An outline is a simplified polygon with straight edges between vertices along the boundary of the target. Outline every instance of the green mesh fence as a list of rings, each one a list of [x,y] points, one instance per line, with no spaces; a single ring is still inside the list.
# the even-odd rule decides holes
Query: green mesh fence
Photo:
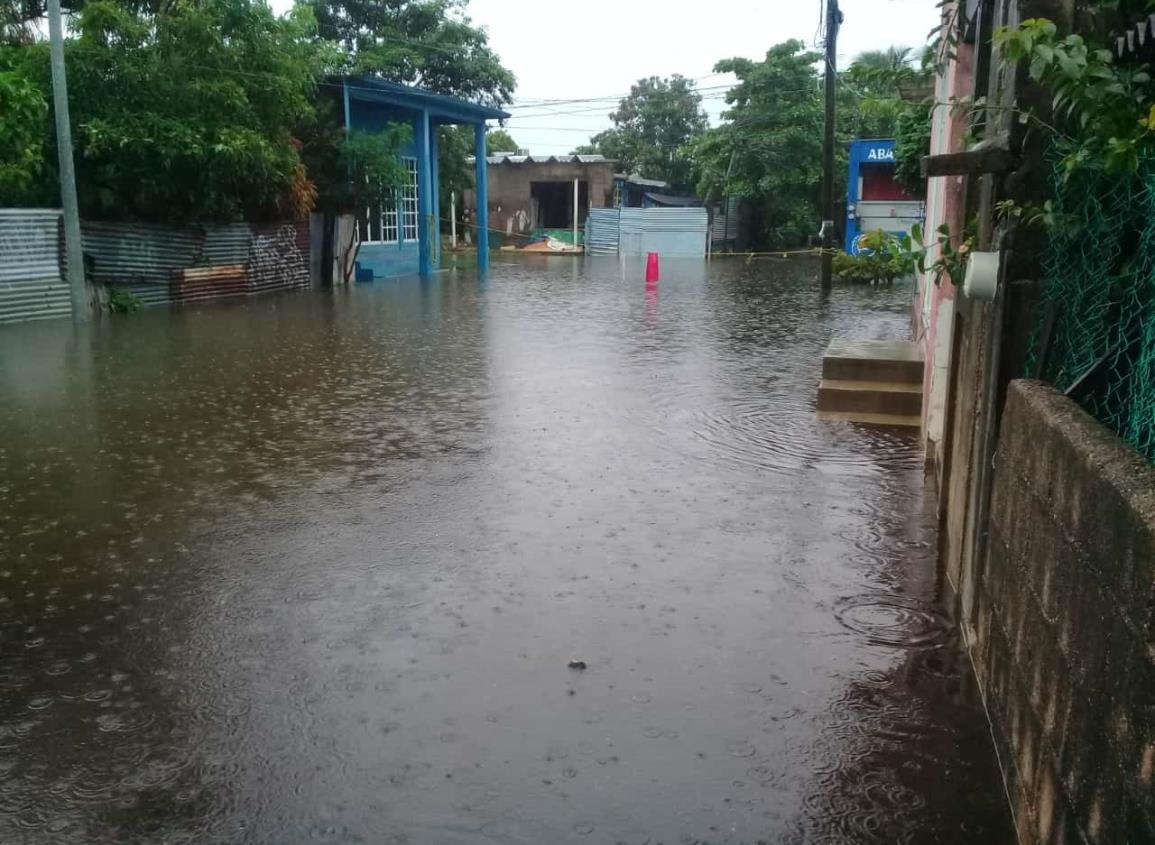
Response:
[[[1114,175],[1097,172],[1079,172],[1066,179],[1057,165],[1051,179],[1058,224],[1049,230],[1049,243],[1043,260],[1043,300],[1054,304],[1054,322],[1047,347],[1046,308],[1040,310],[1040,320],[1033,337],[1030,373],[1036,372],[1039,359],[1043,355],[1042,377],[1064,391],[1089,373],[1075,396],[1089,412],[1150,458],[1155,461],[1155,167],[1155,162],[1137,175]]]

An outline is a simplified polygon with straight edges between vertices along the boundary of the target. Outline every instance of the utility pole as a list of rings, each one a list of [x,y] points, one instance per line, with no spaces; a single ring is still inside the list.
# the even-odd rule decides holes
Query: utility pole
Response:
[[[834,161],[835,127],[836,65],[836,51],[838,30],[842,19],[837,0],[827,0],[825,30],[825,116],[823,160],[822,211],[823,216],[822,229],[821,284],[824,291],[832,289],[834,234]]]
[[[66,73],[63,46],[63,33],[60,0],[48,0],[50,40],[50,58],[58,152],[59,176],[63,214],[67,269],[73,322],[80,325],[89,321],[91,308],[85,281],[78,201],[76,188]]]

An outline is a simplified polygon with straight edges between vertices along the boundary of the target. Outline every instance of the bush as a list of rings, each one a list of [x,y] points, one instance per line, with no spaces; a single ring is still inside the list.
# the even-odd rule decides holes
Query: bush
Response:
[[[107,303],[107,308],[110,313],[117,314],[130,314],[139,311],[143,305],[142,301],[136,296],[130,292],[114,288],[110,288]]]
[[[862,251],[856,255],[840,253],[835,256],[833,262],[834,273],[841,281],[875,284],[891,284],[896,279],[912,275],[915,267],[915,257],[911,248],[911,238],[907,235],[898,236],[881,230],[864,233],[860,241]]]

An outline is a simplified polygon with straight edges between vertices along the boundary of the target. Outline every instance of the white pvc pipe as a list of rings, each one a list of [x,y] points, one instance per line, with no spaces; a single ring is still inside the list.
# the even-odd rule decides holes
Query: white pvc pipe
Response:
[[[455,250],[457,246],[456,208],[456,196],[455,192],[451,192],[451,245]]]

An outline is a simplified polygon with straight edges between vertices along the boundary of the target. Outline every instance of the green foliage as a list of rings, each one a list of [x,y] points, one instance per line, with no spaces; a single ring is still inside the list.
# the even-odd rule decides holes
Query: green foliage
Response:
[[[114,314],[128,314],[135,313],[143,307],[142,301],[136,296],[130,292],[115,288],[110,288],[108,293],[107,310]]]
[[[337,70],[348,73],[377,75],[395,82],[417,84],[440,93],[454,95],[496,106],[510,102],[517,81],[489,46],[485,30],[472,24],[464,12],[467,0],[304,0],[315,16],[320,36],[338,46],[340,61]]]
[[[734,73],[738,81],[727,95],[728,108],[719,127],[710,129],[688,147],[697,176],[699,193],[706,198],[737,197],[745,199],[757,227],[759,239],[773,249],[803,244],[818,229],[822,150],[823,107],[815,67],[821,56],[805,49],[801,41],[793,40],[772,47],[761,62],[738,57],[720,62],[714,67],[717,73]]]
[[[467,159],[475,153],[474,131],[472,126],[446,126],[439,129],[438,161],[439,193],[442,216],[447,219],[451,208],[451,193],[456,193],[459,212],[463,207],[463,192],[474,186],[474,171]],[[501,152],[513,152],[519,149],[516,140],[504,129],[490,129],[486,136],[486,151],[489,155]]]
[[[856,255],[851,255],[841,252],[834,256],[833,267],[836,277],[843,281],[873,284],[891,284],[897,279],[908,277],[914,272],[916,258],[911,246],[911,238],[905,235],[899,236],[880,230],[863,233],[860,243],[863,251]]]
[[[1054,94],[1051,106],[1052,123],[1045,122],[1038,115],[1023,113],[1022,120],[1033,122],[1052,133],[1066,172],[1086,167],[1114,172],[1137,172],[1140,162],[1155,155],[1155,93],[1150,75],[1144,67],[1116,64],[1111,50],[1089,44],[1082,36],[1075,34],[1060,36],[1054,22],[1034,17],[1015,27],[1002,29],[995,33],[995,40],[1008,60],[1026,62],[1030,78],[1048,87]]]
[[[300,161],[292,129],[312,113],[311,91],[328,63],[328,53],[312,39],[313,23],[309,13],[300,9],[278,19],[261,0],[213,0],[166,4],[158,12],[134,10],[112,0],[90,0],[72,22],[76,35],[66,46],[79,193],[83,215],[106,219],[142,219],[162,221],[254,219],[291,216],[300,197],[309,195],[310,186],[301,184]],[[47,100],[51,85],[46,44],[39,43],[20,48],[12,61],[15,70],[39,86]]]
[[[0,206],[21,204],[42,171],[44,150],[42,140],[47,129],[48,107],[42,92],[26,78],[14,72],[0,70]]]
[[[79,192],[84,216],[105,219],[143,219],[166,223],[297,217],[315,204],[328,211],[358,208],[376,192],[389,197],[396,178],[398,135],[392,129],[371,140],[345,137],[338,99],[321,81],[327,74],[365,72],[496,105],[509,102],[515,81],[488,46],[485,32],[465,18],[463,0],[311,0],[278,17],[263,0],[65,0],[65,7],[76,9],[66,47]],[[44,0],[0,0],[0,203],[27,198],[56,203],[54,136],[45,107],[51,92],[47,45],[36,37],[43,28]],[[442,166],[465,179],[464,153],[445,163],[457,149],[452,142],[443,145]]]
[[[347,207],[357,209],[390,203],[406,179],[406,172],[399,153],[411,140],[412,133],[408,124],[391,124],[380,132],[352,131],[344,140],[341,150],[340,161],[348,175],[346,183],[348,194]]]
[[[853,138],[888,138],[896,135],[900,121],[910,107],[909,98],[922,99],[929,88],[932,78],[932,69],[925,63],[920,67],[915,67],[912,51],[908,48],[891,47],[885,50],[861,53],[840,77],[839,120],[841,134]]]
[[[926,57],[924,64],[931,66],[937,75],[943,75],[949,65],[956,61],[958,48],[962,41],[962,36],[967,22],[966,11],[969,4],[956,2],[958,0],[937,0],[935,6],[941,10],[942,22],[931,29],[928,34],[929,42],[925,51]]]
[[[706,116],[701,106],[701,97],[692,81],[678,75],[667,78],[652,77],[639,80],[610,116],[614,127],[594,136],[589,144],[578,148],[578,153],[600,153],[616,161],[621,171],[647,178],[664,180],[679,188],[689,187],[692,182],[692,166],[683,149],[706,130]]]
[[[932,101],[920,103],[906,103],[897,118],[895,136],[896,140],[895,153],[895,178],[912,196],[925,197],[927,182],[921,172],[921,158],[929,154],[934,105]]]
[[[503,152],[517,152],[520,148],[509,132],[503,129],[491,129],[487,132],[486,139],[486,154],[491,155]]]
[[[917,224],[912,229],[913,254],[919,271],[932,279],[937,286],[945,277],[958,287],[962,285],[970,253],[973,249],[977,239],[977,230],[976,221],[972,219],[960,234],[952,234],[949,225],[943,224],[937,227],[935,240],[930,243],[925,242],[922,226]]]

